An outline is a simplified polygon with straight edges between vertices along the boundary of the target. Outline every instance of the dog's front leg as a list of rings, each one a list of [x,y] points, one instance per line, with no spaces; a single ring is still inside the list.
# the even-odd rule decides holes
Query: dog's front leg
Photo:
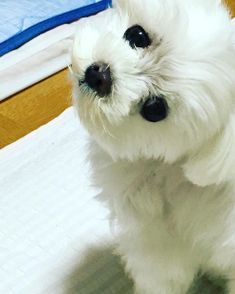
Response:
[[[163,266],[161,267],[155,266],[155,268],[153,269],[143,267],[142,270],[133,270],[134,274],[133,274],[135,282],[135,294],[186,294],[190,287],[193,281],[195,271],[191,269],[188,269],[177,266],[177,268],[167,268]]]
[[[125,260],[127,269],[130,273],[135,283],[135,294],[186,294],[192,283],[193,283],[194,277],[198,270],[199,266],[195,257],[186,250],[178,248],[176,242],[171,241],[167,244],[159,246],[155,242],[151,245],[143,240],[141,244],[133,238],[131,243],[129,239],[129,246],[126,244],[125,248],[120,248],[121,253]]]

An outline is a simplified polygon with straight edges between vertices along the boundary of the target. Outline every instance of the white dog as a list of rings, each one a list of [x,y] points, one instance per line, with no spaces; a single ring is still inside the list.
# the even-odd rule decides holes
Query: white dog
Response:
[[[199,269],[206,272],[217,273],[227,278],[229,293],[235,294],[235,50],[232,43],[232,26],[228,12],[219,0],[118,0],[99,23],[89,24],[80,28],[74,43],[73,58],[74,99],[82,122],[91,135],[89,152],[94,172],[94,181],[102,190],[102,198],[109,207],[118,233],[119,251],[125,261],[127,270],[135,282],[136,293],[145,294],[181,294],[186,293]]]

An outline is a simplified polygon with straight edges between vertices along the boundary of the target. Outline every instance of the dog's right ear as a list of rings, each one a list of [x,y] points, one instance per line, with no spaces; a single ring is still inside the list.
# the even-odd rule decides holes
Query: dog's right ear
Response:
[[[235,178],[235,113],[233,113],[223,131],[211,142],[200,149],[194,156],[190,157],[187,161],[183,166],[183,170],[185,175],[188,180],[197,185],[203,187],[215,184],[218,185],[228,182],[234,182]]]

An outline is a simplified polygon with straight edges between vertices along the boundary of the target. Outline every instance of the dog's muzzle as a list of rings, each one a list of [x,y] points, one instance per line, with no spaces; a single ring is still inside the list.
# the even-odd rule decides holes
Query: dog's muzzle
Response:
[[[93,90],[97,93],[98,96],[103,97],[110,95],[112,90],[112,79],[110,70],[109,65],[108,65],[104,63],[96,63],[88,67],[85,73],[85,78],[84,82]]]

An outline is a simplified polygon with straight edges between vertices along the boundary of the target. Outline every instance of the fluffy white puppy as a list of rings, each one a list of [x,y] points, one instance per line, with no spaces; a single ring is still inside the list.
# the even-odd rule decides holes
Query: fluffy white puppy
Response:
[[[110,209],[118,234],[119,251],[125,261],[127,270],[135,281],[136,294],[179,294],[186,293],[199,269],[206,272],[213,272],[223,275],[228,279],[229,294],[235,294],[235,77],[235,52],[232,42],[232,26],[228,12],[219,0],[118,0],[99,23],[90,23],[80,28],[74,43],[73,58],[74,99],[81,120],[91,135],[89,153],[94,172],[94,181],[102,190],[101,196]]]

